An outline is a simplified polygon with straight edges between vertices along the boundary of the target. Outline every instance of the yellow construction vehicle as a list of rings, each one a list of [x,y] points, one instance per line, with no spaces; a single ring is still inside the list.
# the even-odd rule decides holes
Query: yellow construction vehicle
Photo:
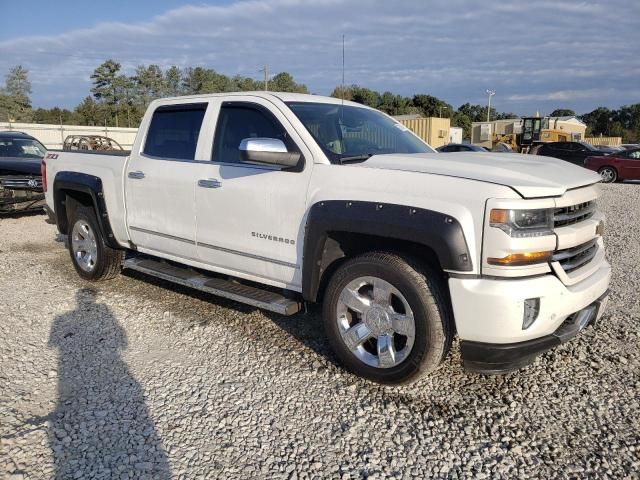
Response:
[[[525,117],[521,119],[521,133],[515,133],[517,132],[501,134],[494,133],[492,136],[492,144],[494,148],[499,144],[505,144],[509,146],[513,152],[528,153],[536,146],[543,143],[565,141],[572,141],[572,133],[554,128],[550,128],[550,117]]]

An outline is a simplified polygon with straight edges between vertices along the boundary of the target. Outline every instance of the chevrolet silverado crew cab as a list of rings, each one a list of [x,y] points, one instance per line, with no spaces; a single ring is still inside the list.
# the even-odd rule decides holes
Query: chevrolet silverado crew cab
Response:
[[[438,367],[457,333],[464,367],[475,372],[499,373],[526,365],[542,352],[571,338],[602,315],[611,276],[603,245],[603,218],[596,208],[599,175],[561,160],[514,154],[468,153],[439,154],[399,123],[375,109],[332,98],[287,93],[245,92],[163,99],[152,102],[143,119],[131,152],[48,152],[43,163],[47,203],[59,231],[67,236],[72,264],[83,279],[94,281],[112,278],[124,267],[285,315],[295,314],[308,303],[321,302],[326,333],[338,359],[351,371],[377,382],[394,384],[412,381]]]

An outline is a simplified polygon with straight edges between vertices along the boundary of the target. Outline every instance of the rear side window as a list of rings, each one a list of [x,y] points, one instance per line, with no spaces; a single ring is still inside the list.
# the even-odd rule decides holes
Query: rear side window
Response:
[[[155,110],[148,130],[144,150],[144,154],[164,158],[194,160],[198,138],[207,105],[206,103],[195,104],[163,106]]]
[[[216,128],[212,156],[212,161],[223,163],[237,163],[241,161],[239,146],[242,140],[248,138],[271,138],[283,140],[289,151],[296,150],[283,127],[269,112],[257,107],[246,105],[223,105],[220,111]]]

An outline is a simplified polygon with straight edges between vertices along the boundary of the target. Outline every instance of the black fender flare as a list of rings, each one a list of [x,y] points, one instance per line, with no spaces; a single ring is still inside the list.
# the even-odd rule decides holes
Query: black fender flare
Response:
[[[59,232],[64,233],[68,233],[68,219],[66,213],[66,200],[67,192],[79,192],[89,195],[96,213],[97,220],[101,233],[106,244],[110,247],[116,249],[122,248],[116,241],[111,227],[105,202],[102,182],[100,178],[92,175],[82,173],[66,171],[61,171],[56,174],[53,185],[54,210],[56,215],[56,221]]]
[[[302,290],[303,298],[308,301],[316,301],[324,267],[323,258],[328,239],[332,232],[363,234],[397,240],[408,241],[430,248],[436,255],[440,264],[443,269],[468,272],[473,270],[473,264],[461,224],[458,220],[449,215],[431,210],[402,205],[361,201],[333,200],[318,202],[310,208],[307,218],[303,257]]]

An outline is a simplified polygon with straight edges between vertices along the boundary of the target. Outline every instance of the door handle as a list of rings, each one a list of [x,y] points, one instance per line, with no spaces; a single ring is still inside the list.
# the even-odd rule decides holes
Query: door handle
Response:
[[[198,182],[198,186],[205,188],[219,188],[223,185],[222,184],[219,180],[210,178],[208,179],[199,179]]]
[[[128,177],[132,179],[141,179],[145,178],[145,174],[141,171],[132,171],[128,173]]]

